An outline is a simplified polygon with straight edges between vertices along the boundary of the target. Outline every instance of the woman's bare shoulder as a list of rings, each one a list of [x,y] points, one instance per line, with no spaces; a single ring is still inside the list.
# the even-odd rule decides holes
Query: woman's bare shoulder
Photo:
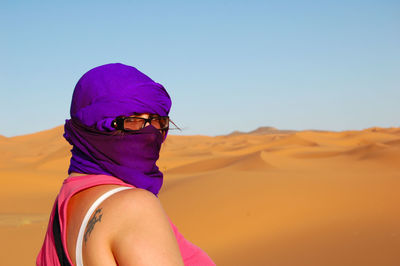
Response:
[[[95,243],[101,239],[105,239],[109,246],[114,257],[120,265],[139,263],[161,265],[182,265],[182,261],[176,239],[166,215],[159,200],[155,195],[148,191],[143,189],[135,188],[121,191],[113,195],[103,202],[98,208],[98,214],[101,215],[101,221],[98,226],[98,233],[96,238],[94,233],[92,240],[88,240],[88,247],[91,241]],[[97,249],[93,249],[94,254]]]
[[[162,209],[161,203],[157,197],[152,193],[144,189],[136,188],[121,191],[117,193],[112,196],[105,202],[104,201],[104,206],[107,206],[112,212],[119,213],[127,218],[138,218],[135,214],[139,214],[146,211],[153,212]],[[125,211],[130,210],[130,213]]]

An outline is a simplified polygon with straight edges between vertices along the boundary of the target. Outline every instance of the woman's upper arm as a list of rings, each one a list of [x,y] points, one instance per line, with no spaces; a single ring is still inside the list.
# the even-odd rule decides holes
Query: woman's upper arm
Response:
[[[110,231],[110,244],[113,255],[119,265],[183,265],[182,259],[176,239],[167,217],[158,199],[150,192],[140,189],[134,189],[118,193],[104,205],[104,215],[109,211],[112,218],[108,220]]]

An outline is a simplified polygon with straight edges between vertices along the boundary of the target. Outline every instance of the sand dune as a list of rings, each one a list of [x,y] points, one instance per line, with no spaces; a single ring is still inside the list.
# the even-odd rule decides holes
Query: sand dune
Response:
[[[183,166],[177,167],[166,171],[166,173],[171,174],[190,174],[200,172],[204,172],[223,169],[227,168],[231,168],[237,170],[249,171],[260,170],[266,170],[271,167],[268,163],[263,160],[261,156],[261,152],[257,152],[255,153],[241,156],[223,157],[208,159],[203,160],[192,163],[187,164]]]
[[[400,140],[398,139],[393,140],[384,142],[384,144],[392,146],[400,147]]]
[[[166,171],[166,173],[177,174],[185,174],[199,172],[203,172],[215,170],[222,168],[228,167],[230,165],[235,163],[241,159],[241,156],[237,157],[227,157],[217,158],[202,160],[201,161],[188,164],[175,168]]]
[[[325,131],[283,131],[272,128],[262,128],[248,133],[238,132],[230,135],[213,137],[201,136],[169,136],[163,147],[158,165],[165,174],[164,186],[160,194],[160,198],[169,216],[188,239],[205,249],[219,265],[336,265],[400,265],[400,192],[400,128],[371,128],[360,131],[329,132]],[[9,138],[0,135],[0,227],[1,241],[0,256],[4,265],[32,265],[42,241],[53,201],[64,178],[68,167],[70,147],[62,137],[63,127],[58,127],[38,133]]]

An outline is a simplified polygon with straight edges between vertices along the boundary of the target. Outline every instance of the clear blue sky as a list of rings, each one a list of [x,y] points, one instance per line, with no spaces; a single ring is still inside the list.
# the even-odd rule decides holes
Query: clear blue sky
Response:
[[[321,129],[332,130],[361,129],[374,126],[388,127],[400,125],[400,2],[380,0],[342,1],[138,1],[10,1],[0,3],[0,135],[11,136],[31,133],[61,125],[69,115],[69,106],[74,86],[81,75],[91,68],[105,63],[118,62],[133,65],[167,88],[173,100],[171,118],[185,130],[180,134],[201,134],[212,135],[225,134],[235,130],[249,131],[260,126],[272,126],[282,129]]]

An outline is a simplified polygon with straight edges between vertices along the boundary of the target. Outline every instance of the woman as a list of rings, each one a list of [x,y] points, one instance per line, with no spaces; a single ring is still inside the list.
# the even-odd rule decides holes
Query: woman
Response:
[[[108,64],[89,70],[78,82],[74,91],[71,107],[71,120],[66,120],[64,136],[73,147],[68,177],[64,182],[53,208],[43,246],[37,258],[37,265],[215,265],[205,252],[184,239],[167,217],[157,196],[162,184],[163,176],[156,165],[162,143],[167,136],[169,123],[168,115],[171,105],[170,97],[162,85],[155,82],[133,67],[121,64]]]

